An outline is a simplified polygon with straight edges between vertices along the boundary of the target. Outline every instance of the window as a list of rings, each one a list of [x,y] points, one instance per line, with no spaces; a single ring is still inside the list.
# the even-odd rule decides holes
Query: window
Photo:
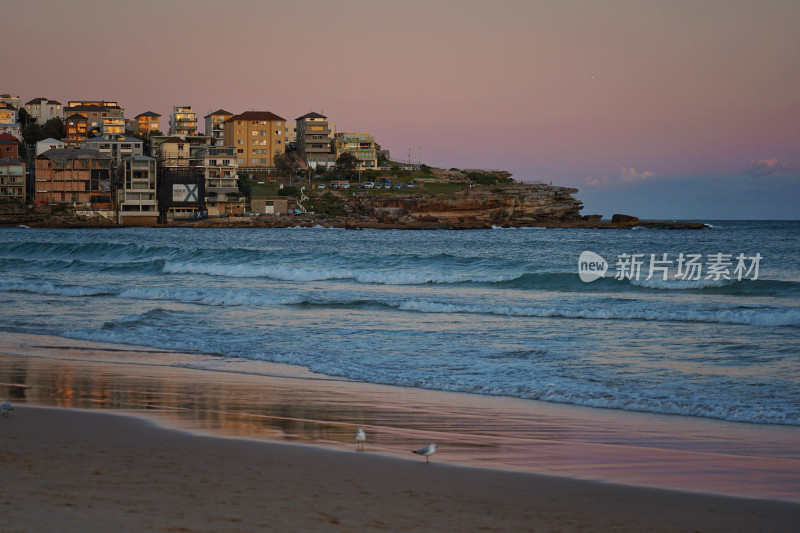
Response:
[[[238,163],[242,163],[245,161],[241,158],[238,158],[237,161]]]
[[[237,139],[236,144],[240,145],[244,143],[243,139]]]
[[[260,151],[261,154],[265,154],[265,155],[267,154],[267,150],[263,149],[261,150]]]
[[[278,145],[282,144],[282,143],[281,139],[276,139],[275,143]]]

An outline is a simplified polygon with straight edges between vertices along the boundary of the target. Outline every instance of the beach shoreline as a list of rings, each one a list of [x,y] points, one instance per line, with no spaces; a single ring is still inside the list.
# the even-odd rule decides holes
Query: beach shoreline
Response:
[[[581,483],[599,483],[598,487],[617,486],[631,491],[664,489],[690,499],[715,495],[793,505],[800,505],[800,451],[796,447],[798,428],[729,423],[720,421],[603,410],[514,399],[360,383],[314,373],[300,367],[171,352],[156,349],[73,340],[49,336],[4,333],[0,340],[0,392],[18,407],[14,421],[30,406],[93,410],[135,415],[169,429],[205,436],[222,436],[268,443],[311,444],[322,452],[341,453],[355,451],[355,429],[365,427],[368,437],[366,455],[402,462],[402,467],[424,461],[408,452],[434,441],[441,447],[432,460],[437,466],[478,467],[481,471],[550,477]],[[295,452],[301,455],[310,447],[300,445]],[[91,432],[82,446],[92,446]]]
[[[206,436],[160,427],[137,417],[86,410],[21,406],[0,427],[4,479],[0,512],[4,526],[16,531],[144,531],[319,531],[342,530],[387,531],[564,531],[579,530],[630,531],[792,531],[800,510],[800,504],[644,488],[525,473],[470,468],[342,450],[241,439]]]

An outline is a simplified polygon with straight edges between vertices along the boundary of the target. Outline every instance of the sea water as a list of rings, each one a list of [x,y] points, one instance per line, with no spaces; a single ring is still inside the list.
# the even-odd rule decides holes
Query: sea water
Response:
[[[0,331],[40,334],[209,354],[199,365],[213,370],[216,363],[243,359],[300,365],[316,372],[366,382],[622,410],[711,418],[749,424],[800,424],[800,222],[711,221],[705,230],[502,229],[466,231],[337,230],[321,228],[264,229],[139,228],[90,230],[0,228]],[[578,258],[588,250],[608,261],[606,276],[591,283],[580,280]],[[704,269],[696,279],[681,279],[679,259],[697,253]],[[718,253],[730,257],[730,266],[715,273],[709,267]],[[640,259],[642,272],[625,271],[626,256]],[[648,272],[651,261],[670,261],[664,271]],[[750,270],[735,270],[740,253]]]

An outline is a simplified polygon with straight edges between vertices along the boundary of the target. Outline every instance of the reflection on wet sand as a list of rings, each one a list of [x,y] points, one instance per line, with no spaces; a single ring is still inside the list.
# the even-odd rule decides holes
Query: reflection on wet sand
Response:
[[[262,375],[239,374],[231,366],[210,371],[181,368],[194,355],[139,351],[60,340],[58,346],[27,336],[4,337],[0,343],[0,354],[0,397],[22,404],[89,409],[106,409],[143,415],[160,423],[181,429],[232,436],[355,448],[355,429],[364,428],[369,435],[369,451],[407,457],[410,451],[430,442],[437,442],[437,461],[494,468],[501,468],[696,491],[793,500],[800,500],[800,432],[797,428],[724,423],[719,421],[596,410],[510,399],[363,384],[328,378],[297,369],[263,365],[258,369]]]

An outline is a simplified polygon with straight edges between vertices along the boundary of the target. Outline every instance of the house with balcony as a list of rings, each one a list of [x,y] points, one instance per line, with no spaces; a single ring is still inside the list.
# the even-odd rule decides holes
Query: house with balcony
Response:
[[[169,134],[172,135],[186,135],[193,136],[197,134],[197,116],[190,106],[174,106],[170,117]]]
[[[335,151],[337,159],[341,155],[346,152],[352,153],[359,161],[358,170],[377,169],[377,151],[376,144],[372,136],[367,133],[336,133],[334,139]]]
[[[10,201],[22,204],[26,203],[25,164],[15,157],[0,157],[0,201]]]
[[[274,167],[274,156],[285,152],[286,120],[270,111],[247,111],[229,118],[224,124],[224,146],[232,146],[236,153],[236,162],[241,170],[256,172],[263,172]]]
[[[246,210],[246,200],[244,196],[239,190],[238,185],[237,166],[234,147],[214,146],[199,150],[197,155],[203,169],[205,178],[205,202],[209,217],[228,213],[241,214]]]
[[[143,141],[140,139],[119,134],[105,134],[100,136],[85,140],[80,144],[82,148],[93,149],[111,157],[114,161],[117,168],[121,167],[123,160],[132,156],[143,155]]]
[[[134,129],[139,135],[148,136],[161,131],[160,119],[161,115],[155,112],[147,111],[136,116],[135,118],[136,124]]]
[[[71,101],[65,111],[67,117],[76,114],[87,118],[86,132],[88,137],[107,134],[125,134],[125,125],[124,110],[116,101],[92,100],[83,100]]]
[[[19,96],[16,96],[9,93],[0,94],[0,103],[6,103],[10,105],[16,109],[19,109],[21,105],[21,100]]]
[[[212,144],[215,146],[220,146],[224,145],[224,125],[225,121],[231,118],[233,114],[222,109],[205,116],[205,135],[212,137]]]
[[[111,210],[111,194],[113,161],[111,157],[91,149],[69,147],[61,149],[51,149],[35,157],[35,199],[37,203],[54,204],[68,203],[73,205],[103,210]]]
[[[62,119],[65,111],[62,107],[61,103],[57,101],[44,98],[35,98],[25,104],[25,108],[30,120],[34,120],[38,125],[44,125],[49,119],[56,118]]]
[[[315,169],[319,167],[331,168],[335,166],[336,156],[333,150],[330,128],[326,117],[318,113],[310,112],[296,119],[297,145],[298,155],[305,161],[308,168]]]
[[[76,113],[67,117],[64,123],[65,129],[65,141],[72,144],[77,144],[88,139],[88,120],[86,116]]]
[[[157,163],[155,158],[141,155],[136,155],[124,159],[122,163],[122,178],[116,193],[117,217],[120,224],[131,226],[146,226],[155,225],[158,221],[159,213],[157,195]]]

